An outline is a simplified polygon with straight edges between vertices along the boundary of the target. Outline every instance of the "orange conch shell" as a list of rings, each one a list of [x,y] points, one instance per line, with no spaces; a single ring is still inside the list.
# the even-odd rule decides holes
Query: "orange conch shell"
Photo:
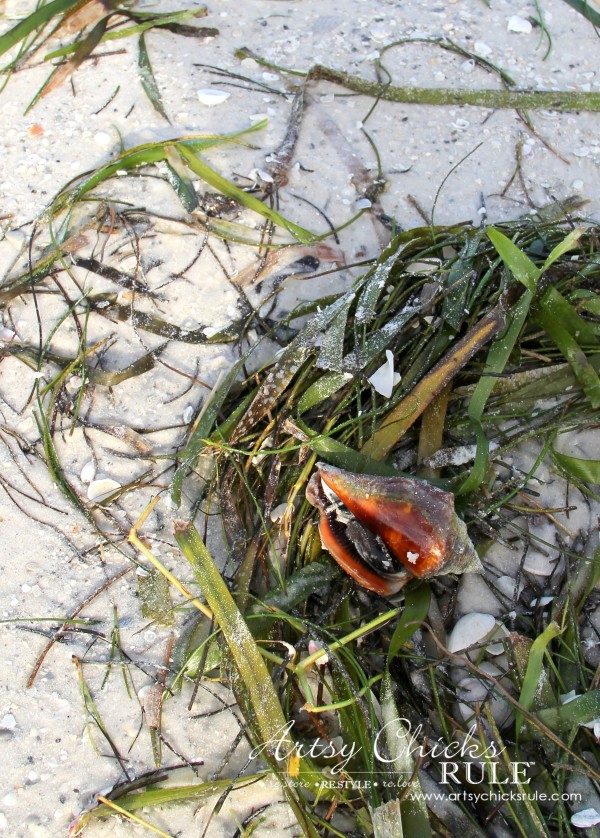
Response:
[[[382,477],[353,474],[332,466],[319,464],[307,487],[306,497],[321,513],[319,528],[322,543],[339,565],[364,587],[386,596],[394,595],[412,578],[428,578],[435,575],[481,571],[481,564],[466,531],[466,526],[454,511],[454,496],[423,481],[397,477]]]

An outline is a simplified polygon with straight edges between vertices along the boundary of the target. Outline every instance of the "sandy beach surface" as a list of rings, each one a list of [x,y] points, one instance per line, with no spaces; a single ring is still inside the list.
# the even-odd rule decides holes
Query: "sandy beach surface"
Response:
[[[28,237],[55,195],[71,179],[102,164],[122,148],[169,137],[242,131],[264,119],[267,126],[245,138],[249,145],[223,144],[207,151],[204,160],[243,188],[265,177],[291,117],[293,78],[234,53],[245,46],[271,63],[304,71],[317,63],[374,80],[374,63],[385,46],[398,39],[414,39],[385,52],[383,60],[397,86],[500,89],[499,77],[469,59],[424,41],[443,37],[503,68],[522,89],[599,92],[599,38],[590,23],[562,0],[517,3],[512,0],[426,2],[386,0],[215,0],[194,24],[219,31],[199,38],[154,29],[146,34],[146,45],[168,121],[152,105],[140,84],[136,38],[107,42],[66,82],[23,113],[49,72],[41,51],[32,64],[12,76],[0,94],[2,129],[0,136],[0,269],[4,278],[26,254]],[[62,836],[95,794],[121,780],[154,769],[151,740],[141,707],[163,669],[174,627],[161,625],[141,613],[138,581],[125,538],[116,537],[133,525],[151,494],[129,492],[112,503],[102,523],[115,545],[107,547],[84,515],[70,506],[40,458],[32,388],[40,374],[11,357],[0,364],[0,475],[0,564],[2,575],[0,606],[0,832],[9,836]],[[598,113],[531,111],[532,131],[515,111],[467,106],[425,106],[381,101],[371,114],[372,100],[323,81],[311,82],[289,178],[280,195],[280,212],[309,230],[325,232],[328,224],[340,225],[365,206],[360,183],[377,177],[376,147],[386,187],[379,200],[384,213],[405,229],[424,224],[424,216],[438,224],[514,219],[538,207],[575,196],[588,202],[584,213],[599,218],[600,123]],[[297,246],[256,283],[256,254],[251,247],[217,245],[194,263],[201,236],[168,220],[182,214],[179,202],[158,185],[127,178],[119,193],[123,201],[152,207],[168,219],[142,238],[141,277],[159,296],[162,315],[188,333],[202,328],[209,337],[235,320],[243,294],[255,306],[281,281],[275,312],[286,312],[299,301],[345,289],[360,270],[343,270],[313,279],[282,277],[289,262],[312,258],[321,271],[378,256],[390,233],[367,212],[326,246]],[[84,414],[91,424],[111,424],[112,437],[65,426],[57,444],[66,475],[84,499],[100,479],[125,487],[144,473],[143,452],[172,450],[218,378],[236,359],[232,344],[198,345],[172,340],[149,372],[93,394]],[[181,782],[216,777],[227,759],[226,777],[245,766],[250,746],[243,740],[228,752],[240,729],[230,694],[220,683],[205,683],[189,710],[192,685],[163,703],[163,764],[191,763],[180,772]],[[274,780],[232,794],[218,814],[189,802],[144,814],[169,835],[229,837],[254,808],[267,806],[254,835],[297,835],[301,833]],[[88,344],[105,340],[104,369],[122,369],[163,343],[162,337],[90,320]],[[194,583],[170,537],[170,521],[176,512],[165,504],[153,516],[145,533],[154,552],[185,582]],[[33,304],[16,299],[0,329],[1,345],[37,339],[39,321]],[[53,644],[30,688],[26,684],[52,629],[122,570],[124,574],[88,603],[78,616],[89,621]],[[457,617],[477,609],[499,617],[502,609],[476,577],[461,581]],[[91,823],[83,833],[91,838],[151,834],[142,826],[112,817]],[[1,31],[6,31],[34,7],[31,2],[1,1]],[[592,436],[575,435],[560,444],[578,457],[597,456]],[[582,502],[568,523],[572,532],[593,528],[598,512]],[[134,241],[120,243],[114,265],[126,273],[137,265]],[[43,333],[47,337],[61,301],[38,296]],[[99,291],[115,288],[110,280],[74,266],[78,281]],[[90,694],[121,757],[121,765],[91,719]],[[79,339],[75,327],[67,323],[52,349],[71,351]],[[200,8],[199,1],[136,3],[138,9]],[[214,517],[207,537],[210,548],[223,561],[219,521]],[[114,625],[132,666],[114,656],[108,669]],[[542,579],[548,571],[543,555],[532,553],[527,570]],[[499,546],[497,560],[510,578],[514,559]],[[524,449],[518,467],[527,468],[538,452]],[[555,484],[546,501],[561,503],[563,489]],[[534,24],[541,10],[552,41]],[[126,455],[132,444],[143,457],[135,461]],[[260,349],[260,360],[267,361],[273,346]],[[245,81],[218,74],[223,70],[242,75]]]

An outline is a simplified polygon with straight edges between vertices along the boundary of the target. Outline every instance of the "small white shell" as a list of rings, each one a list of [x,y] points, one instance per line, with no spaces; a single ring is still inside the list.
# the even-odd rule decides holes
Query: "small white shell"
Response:
[[[600,718],[596,718],[591,721],[582,725],[589,729],[593,730],[594,735],[597,740],[600,740]]]
[[[310,640],[308,644],[308,650],[309,656],[314,654],[324,648],[322,644],[316,641]],[[317,665],[322,666],[329,662],[329,656],[327,652],[322,655],[316,661]]]
[[[571,818],[571,822],[573,826],[584,829],[590,828],[600,823],[600,814],[593,808],[589,808],[573,814]]]
[[[530,607],[544,607],[553,601],[555,597],[551,596],[544,596],[540,598],[533,598],[530,603]]]
[[[433,273],[439,269],[441,265],[441,260],[437,259],[433,259],[426,261],[416,261],[409,264],[406,268],[406,272],[411,273],[428,274]]]
[[[462,679],[457,685],[458,709],[464,721],[469,722],[474,718],[474,703],[488,700],[490,710],[494,719],[499,726],[505,725],[512,718],[512,710],[510,705],[504,698],[493,691],[491,683],[469,676]],[[502,671],[493,664],[483,661],[479,667],[487,674],[497,680],[502,679]]]
[[[556,569],[557,563],[554,557],[539,552],[533,548],[529,550],[525,559],[523,566],[524,570],[532,574],[539,576],[550,576]]]
[[[214,88],[208,88],[206,89],[201,89],[196,92],[200,103],[210,107],[222,104],[232,95],[228,92]]]
[[[508,19],[507,26],[507,31],[522,34],[530,34],[533,28],[532,24],[529,20],[518,15],[513,15]]]
[[[486,651],[493,656],[499,656],[505,654],[505,646],[502,640],[509,635],[509,631],[502,623],[498,623],[496,629],[492,634],[492,639],[495,641],[486,647]]]
[[[82,482],[88,484],[92,482],[96,474],[96,466],[93,460],[89,460],[81,469],[80,478]]]
[[[106,479],[95,480],[91,482],[88,488],[87,495],[88,499],[95,503],[100,503],[121,488],[121,484],[111,479],[105,478]]]
[[[16,729],[17,723],[13,713],[9,713],[4,715],[2,719],[0,719],[0,730],[5,731],[12,731]]]
[[[494,630],[496,626],[496,619],[490,614],[475,612],[463,616],[456,623],[448,639],[448,650],[453,653],[461,651],[488,638],[488,637]]]
[[[476,41],[474,44],[474,51],[480,55],[484,56],[488,56],[492,54],[493,50],[489,45],[484,42]]]
[[[274,179],[272,175],[268,172],[262,169],[257,168],[253,168],[248,174],[248,178],[256,184],[261,182],[270,183],[274,183]]]
[[[386,349],[386,362],[374,372],[372,376],[368,379],[375,390],[386,398],[390,398],[392,394],[394,386],[401,380],[401,376],[394,372],[394,360],[392,352]]]

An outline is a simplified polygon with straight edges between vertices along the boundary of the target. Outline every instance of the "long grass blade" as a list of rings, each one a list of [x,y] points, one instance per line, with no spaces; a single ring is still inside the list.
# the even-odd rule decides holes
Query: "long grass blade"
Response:
[[[596,484],[600,484],[600,460],[579,458],[567,455],[554,450],[553,457],[560,467],[564,471],[571,476],[588,483]]]
[[[305,244],[310,244],[316,242],[318,236],[293,223],[252,195],[236,186],[218,173],[198,158],[184,144],[178,143],[175,146],[182,158],[193,172],[208,184],[222,194],[237,201],[243,206],[255,212],[288,231],[299,241]]]
[[[143,34],[141,34],[138,41],[138,69],[141,82],[143,89],[154,108],[167,122],[171,122],[166,112],[163,100],[155,77]]]
[[[534,294],[528,289],[511,313],[508,327],[505,333],[497,337],[489,351],[484,371],[489,375],[480,377],[469,403],[468,415],[476,435],[477,445],[475,460],[472,470],[460,488],[459,494],[467,494],[476,490],[483,483],[489,462],[489,445],[482,423],[482,419],[485,407],[497,380],[496,376],[503,372],[522,331]]]
[[[596,10],[592,4],[591,0],[563,0],[592,23],[596,28],[600,28],[600,12]]]
[[[289,724],[283,712],[269,672],[252,636],[246,624],[199,534],[192,524],[177,520],[174,524],[175,537],[183,554],[190,564],[205,597],[223,634],[239,677],[238,699],[246,711],[246,718],[253,729],[256,744],[262,747],[262,753],[269,763],[274,768],[298,820],[306,835],[316,838],[318,834],[289,781],[287,770],[282,766],[278,766],[273,749],[280,742],[285,753],[293,753],[294,747],[289,732]]]
[[[371,439],[363,446],[362,453],[377,459],[383,459],[397,442],[416,421],[439,392],[451,382],[461,368],[485,345],[505,327],[506,315],[504,306],[499,304],[486,314],[475,327],[468,332],[466,336],[456,343],[443,359],[413,388],[384,420]]]
[[[108,15],[99,21],[79,44],[72,58],[59,65],[43,86],[37,95],[27,107],[26,112],[29,111],[39,98],[44,98],[63,84],[89,56],[100,42],[105,32],[110,19]]]
[[[382,684],[380,698],[383,725],[391,766],[398,780],[398,785],[401,790],[400,815],[403,834],[407,836],[418,836],[426,838],[432,834],[425,800],[411,753],[411,736],[398,710],[394,696],[394,692],[390,673],[386,670]]]
[[[11,29],[0,37],[0,55],[2,55],[37,29],[43,27],[59,15],[80,5],[81,0],[51,0],[53,1],[41,6],[18,23]]]
[[[328,81],[342,86],[359,93],[399,103],[448,106],[469,105],[486,108],[526,110],[547,109],[563,111],[600,111],[600,93],[576,93],[569,91],[519,90],[511,89],[483,90],[448,88],[419,88],[408,86],[401,87],[370,81],[346,72],[315,64],[307,75],[309,79]]]
[[[536,695],[539,690],[540,680],[542,678],[543,662],[548,645],[552,640],[561,634],[561,628],[555,623],[550,623],[546,629],[537,637],[530,648],[527,669],[523,679],[519,700],[519,704],[526,710],[530,709]],[[523,714],[521,710],[515,712],[516,720],[515,730],[520,731],[523,720]]]
[[[390,664],[400,653],[402,649],[415,632],[419,629],[420,625],[426,618],[429,610],[431,598],[431,591],[428,585],[423,585],[419,587],[407,590],[405,597],[405,607],[395,628],[389,645],[386,663],[386,668],[389,669]]]

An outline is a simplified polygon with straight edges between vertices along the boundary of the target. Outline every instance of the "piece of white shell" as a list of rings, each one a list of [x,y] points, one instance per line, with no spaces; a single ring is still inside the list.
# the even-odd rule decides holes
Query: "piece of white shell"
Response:
[[[493,716],[496,722],[500,727],[506,724],[509,720],[513,718],[513,711],[511,706],[507,700],[494,692],[491,699],[490,708]],[[494,664],[484,660],[480,665],[480,669],[497,680],[502,679],[502,671]],[[509,685],[504,684],[505,687]]]
[[[256,184],[261,182],[270,183],[274,183],[274,179],[272,175],[265,170],[257,168],[253,168],[248,174],[248,178]]]
[[[65,384],[65,388],[68,393],[72,395],[76,393],[80,390],[83,383],[82,377],[78,375],[74,375],[67,380]]]
[[[93,460],[89,460],[82,468],[80,474],[80,478],[82,482],[87,484],[91,483],[94,479],[96,474],[96,466]]]
[[[269,434],[264,440],[260,447],[259,451],[267,451],[273,448],[274,443],[273,436]],[[252,459],[252,464],[256,466],[260,464],[268,455],[267,453],[259,453],[254,455]]]
[[[207,88],[205,89],[201,89],[196,92],[200,103],[210,107],[222,104],[232,95],[228,92],[214,88]]]
[[[596,718],[585,724],[583,726],[589,729],[593,730],[594,736],[596,739],[600,740],[600,718]]]
[[[16,729],[17,723],[15,718],[12,712],[4,715],[0,722],[0,730],[5,731],[12,731]]]
[[[530,603],[530,607],[544,607],[550,603],[554,600],[554,596],[544,596],[540,598],[533,598]]]
[[[511,707],[505,699],[494,693],[491,682],[489,682],[469,676],[462,679],[457,685],[458,709],[464,721],[469,722],[474,716],[474,703],[487,700],[493,717],[497,724],[502,726],[511,718]],[[479,668],[498,681],[502,676],[502,671],[493,664],[484,661]]]
[[[593,808],[589,808],[576,813],[571,816],[571,822],[573,826],[584,829],[590,828],[600,823],[600,814]]]
[[[184,408],[182,413],[182,417],[185,424],[189,424],[194,416],[194,406],[188,403]]]
[[[387,398],[391,397],[394,387],[401,379],[400,374],[394,372],[394,360],[392,352],[386,349],[386,361],[382,366],[378,368],[368,380],[377,392]]]
[[[109,478],[106,478],[92,481],[88,487],[87,496],[89,500],[95,503],[100,503],[121,488],[121,484]]]
[[[533,26],[529,20],[518,15],[513,15],[508,19],[507,26],[507,31],[522,34],[531,34]]]
[[[480,702],[484,700],[488,694],[488,689],[482,681],[473,677],[468,677],[461,680],[457,686],[457,695],[461,702]],[[474,714],[472,708],[461,704],[459,706],[464,717],[467,718]]]
[[[496,620],[492,615],[478,612],[475,612],[465,615],[458,620],[453,629],[448,640],[448,650],[453,653],[461,651],[487,638],[494,630],[496,626]]]
[[[529,550],[523,564],[524,571],[539,576],[549,576],[556,570],[557,560],[549,555],[545,555],[533,548]]]
[[[492,643],[486,647],[486,651],[493,656],[500,656],[506,651],[504,643],[502,642],[502,638],[508,636],[509,632],[505,626],[501,623],[498,623],[496,629],[492,634],[491,638],[497,642]]]

